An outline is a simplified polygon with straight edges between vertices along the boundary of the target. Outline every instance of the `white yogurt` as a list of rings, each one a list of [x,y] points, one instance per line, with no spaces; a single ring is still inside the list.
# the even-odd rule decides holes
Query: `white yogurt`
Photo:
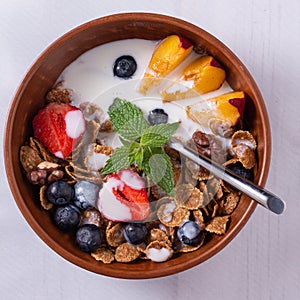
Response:
[[[178,66],[159,86],[153,89],[146,95],[141,94],[138,90],[140,83],[156,45],[157,42],[139,39],[127,39],[113,42],[96,47],[84,53],[66,68],[62,73],[57,82],[63,81],[61,88],[72,89],[74,93],[72,97],[73,105],[78,106],[82,103],[88,101],[92,102],[102,108],[106,115],[108,108],[116,97],[122,98],[132,102],[142,109],[146,118],[150,110],[157,108],[162,108],[169,114],[169,122],[181,121],[181,125],[176,133],[184,140],[189,139],[194,131],[199,129],[205,132],[209,133],[211,129],[202,127],[188,118],[186,114],[186,106],[203,100],[203,106],[207,105],[204,100],[227,92],[232,91],[231,87],[225,82],[221,88],[216,91],[196,97],[166,103],[162,103],[160,93],[165,88],[171,85],[178,76],[180,72],[187,64],[195,59],[199,55],[192,51],[185,61]],[[137,63],[137,69],[134,75],[129,79],[125,79],[119,78],[113,75],[113,65],[116,59],[123,55],[130,55],[134,57]]]
[[[109,158],[109,156],[102,153],[99,153],[93,152],[91,156],[88,157],[87,163],[91,170],[96,171],[100,170],[101,169],[105,166],[106,163]]]
[[[113,42],[96,47],[86,52],[79,57],[64,70],[58,80],[63,82],[62,88],[68,88],[74,90],[75,93],[73,101],[74,105],[79,106],[80,102],[93,101],[98,98],[102,108],[106,111],[105,107],[109,106],[115,97],[123,97],[129,100],[138,94],[135,87],[133,89],[131,84],[127,85],[128,83],[136,80],[142,78],[156,44],[154,41],[150,41],[138,39],[125,40]],[[113,65],[116,59],[123,55],[130,55],[134,57],[137,63],[137,69],[132,78],[127,80],[119,78],[113,75]],[[112,95],[113,99],[99,99],[103,95],[108,95]],[[116,87],[121,83],[127,83],[122,85],[120,89]]]

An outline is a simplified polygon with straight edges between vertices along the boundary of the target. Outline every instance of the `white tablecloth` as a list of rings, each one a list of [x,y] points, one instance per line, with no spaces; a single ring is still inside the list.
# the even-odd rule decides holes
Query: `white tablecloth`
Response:
[[[31,299],[85,299],[89,300],[100,299],[166,299],[224,299],[276,299],[295,300],[300,298],[300,167],[299,161],[300,147],[300,87],[300,2],[296,0],[249,0],[245,1],[235,0],[220,1],[194,0],[153,0],[149,1],[131,0],[116,1],[76,0],[0,0],[0,58],[1,62],[0,99],[0,134],[2,143],[6,116],[10,102],[18,85],[31,64],[48,45],[64,33],[78,25],[95,18],[114,13],[136,11],[155,12],[175,16],[191,22],[214,35],[234,51],[253,75],[265,99],[271,122],[273,144],[272,163],[267,184],[267,188],[285,199],[288,207],[284,215],[277,216],[258,206],[249,221],[237,237],[217,255],[200,265],[182,273],[159,279],[134,281],[114,279],[94,274],[81,269],[64,260],[44,244],[28,225],[15,204],[5,177],[3,158],[0,187],[0,299]],[[1,146],[1,158],[4,151]]]

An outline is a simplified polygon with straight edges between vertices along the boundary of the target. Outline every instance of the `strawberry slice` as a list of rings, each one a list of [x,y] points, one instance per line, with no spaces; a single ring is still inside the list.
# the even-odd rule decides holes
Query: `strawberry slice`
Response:
[[[130,170],[122,170],[115,174],[109,175],[101,190],[100,191],[97,205],[100,212],[108,219],[114,221],[133,221],[142,220],[148,217],[150,213],[150,209],[144,181],[138,174]]]
[[[69,104],[61,103],[49,103],[48,105],[41,109],[33,119],[33,126],[34,136],[40,140],[48,149],[51,153],[60,158],[66,158],[72,151],[81,137],[85,129],[85,121],[81,110]]]

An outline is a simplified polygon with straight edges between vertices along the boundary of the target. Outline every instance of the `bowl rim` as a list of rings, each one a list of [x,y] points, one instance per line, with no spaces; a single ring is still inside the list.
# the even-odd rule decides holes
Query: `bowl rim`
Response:
[[[155,21],[171,25],[176,24],[189,31],[197,32],[197,34],[204,34],[206,39],[214,43],[216,48],[221,46],[223,54],[234,58],[234,63],[236,67],[241,68],[247,80],[246,84],[251,87],[260,105],[258,107],[258,114],[265,117],[261,120],[262,124],[262,135],[268,146],[265,150],[261,159],[262,163],[261,172],[258,178],[258,185],[264,186],[266,182],[270,165],[271,157],[271,130],[267,110],[262,96],[256,83],[247,69],[235,54],[222,42],[211,34],[199,27],[187,21],[171,16],[156,13],[134,12],[129,13],[119,13],[105,16],[91,20],[73,28],[55,40],[39,55],[28,69],[12,99],[6,119],[3,148],[6,173],[9,185],[14,199],[23,216],[35,233],[53,250],[68,261],[80,267],[98,274],[119,278],[130,279],[141,279],[161,277],[177,273],[193,267],[205,261],[213,256],[227,245],[239,232],[247,222],[256,207],[256,202],[250,199],[249,205],[243,216],[235,225],[225,239],[220,240],[203,255],[201,261],[196,258],[183,264],[175,265],[170,269],[162,268],[158,269],[153,269],[148,272],[139,273],[130,269],[120,276],[120,271],[105,269],[99,271],[99,267],[89,263],[87,269],[87,261],[65,250],[61,245],[54,242],[44,229],[39,224],[32,215],[28,208],[22,200],[22,196],[18,187],[14,174],[12,160],[12,155],[9,150],[9,146],[12,140],[12,121],[16,113],[18,100],[22,95],[28,83],[41,64],[45,57],[54,49],[69,39],[92,26],[96,26],[100,23],[108,23],[116,20],[125,22],[132,21],[133,16],[137,22],[148,21]]]

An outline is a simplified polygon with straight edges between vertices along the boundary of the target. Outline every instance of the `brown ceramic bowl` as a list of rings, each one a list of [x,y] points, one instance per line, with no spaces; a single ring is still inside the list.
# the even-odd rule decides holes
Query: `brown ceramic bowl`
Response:
[[[256,203],[245,196],[233,213],[229,229],[224,236],[215,236],[206,244],[195,252],[187,253],[163,263],[156,263],[149,261],[141,261],[129,264],[113,263],[108,265],[95,261],[91,256],[80,251],[69,236],[62,233],[54,226],[47,212],[37,205],[34,200],[37,191],[28,182],[24,176],[19,161],[19,148],[32,133],[31,122],[34,115],[44,104],[44,97],[46,93],[53,85],[61,72],[73,61],[84,52],[96,46],[116,40],[132,38],[140,38],[154,40],[159,40],[171,34],[179,34],[192,41],[196,46],[204,48],[225,66],[228,82],[234,89],[245,91],[248,97],[245,113],[245,117],[258,143],[257,155],[258,163],[255,173],[255,182],[263,187],[266,180],[270,161],[271,145],[269,121],[264,102],[257,86],[250,74],[238,58],[223,44],[213,36],[201,29],[191,24],[176,18],[156,14],[142,13],[127,13],[104,17],[84,24],[72,30],[54,42],[43,52],[30,69],[21,83],[13,100],[7,120],[4,145],[6,172],[12,193],[19,208],[29,224],[42,240],[57,253],[69,261],[89,271],[113,277],[138,279],[160,277],[176,273],[190,268],[203,262],[218,252],[233,239],[245,224],[256,207]]]

